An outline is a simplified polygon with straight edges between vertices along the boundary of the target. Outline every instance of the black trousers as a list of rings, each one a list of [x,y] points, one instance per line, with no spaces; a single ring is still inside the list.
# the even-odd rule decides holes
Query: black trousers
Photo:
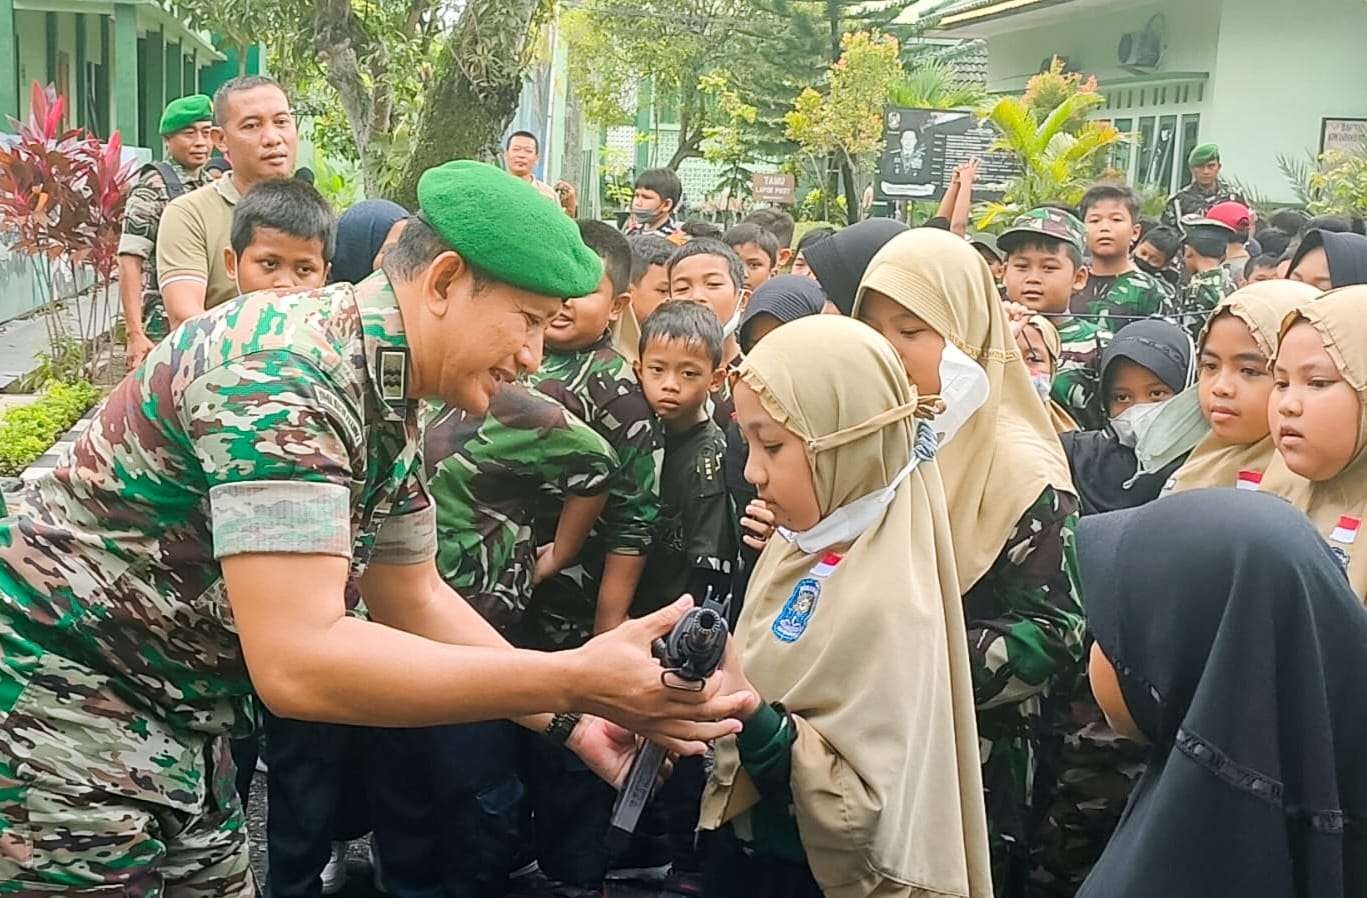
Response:
[[[729,826],[715,833],[708,841],[708,850],[705,864],[703,893],[706,898],[825,898],[806,864],[799,864],[751,853],[735,836]]]
[[[331,842],[358,837],[373,829],[389,892],[397,898],[434,898],[441,895],[440,875],[429,865],[438,840],[427,825],[433,807],[418,731],[313,723],[279,718],[265,711],[268,816],[267,825],[268,874],[267,893],[271,898],[318,898],[321,892],[320,874],[328,859]]]

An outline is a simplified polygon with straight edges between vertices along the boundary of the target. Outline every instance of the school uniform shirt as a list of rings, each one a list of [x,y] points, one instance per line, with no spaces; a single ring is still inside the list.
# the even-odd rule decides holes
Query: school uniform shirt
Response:
[[[1133,320],[1156,315],[1171,304],[1174,294],[1167,284],[1158,278],[1138,269],[1134,269],[1115,275],[1090,275],[1084,288],[1073,295],[1069,309],[1073,314],[1096,316],[1093,320],[1103,330],[1113,332]]]
[[[604,438],[554,400],[521,384],[505,384],[495,393],[486,414],[477,415],[437,403],[425,414],[424,465],[436,511],[438,542],[437,566],[442,577],[511,642],[522,642],[518,628],[532,595],[538,544],[532,525],[537,516],[557,519],[566,497],[602,495],[621,466],[616,453]]]
[[[1049,395],[1084,429],[1097,429],[1105,425],[1104,411],[1101,406],[1099,364],[1101,352],[1111,339],[1111,333],[1092,321],[1076,317],[1063,321],[1054,320],[1061,341],[1061,352]]]
[[[619,465],[611,480],[606,507],[579,556],[579,562],[542,583],[535,589],[524,627],[537,648],[559,648],[580,644],[591,635],[603,563],[608,554],[643,555],[651,546],[660,503],[660,475],[664,451],[663,431],[647,402],[629,362],[613,348],[611,333],[605,333],[595,344],[577,351],[547,351],[539,369],[525,379],[529,386],[554,399],[600,434],[616,452]],[[536,538],[543,544],[553,539],[558,516],[539,515],[535,525]]]
[[[639,617],[665,606],[687,591],[700,601],[709,585],[719,600],[727,594],[738,550],[737,523],[725,482],[726,437],[713,421],[705,419],[682,433],[666,433],[661,485],[660,509],[648,562],[631,612]]]

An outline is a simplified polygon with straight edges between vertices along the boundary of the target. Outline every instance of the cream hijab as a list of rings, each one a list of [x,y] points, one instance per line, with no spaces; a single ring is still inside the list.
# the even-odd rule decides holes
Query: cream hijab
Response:
[[[1367,516],[1367,314],[1367,285],[1356,285],[1332,290],[1300,305],[1284,318],[1279,339],[1301,319],[1308,321],[1320,334],[1325,349],[1346,381],[1356,392],[1360,402],[1355,453],[1343,471],[1327,481],[1311,482],[1289,470],[1280,454],[1276,455],[1261,488],[1281,496],[1302,510],[1325,538],[1337,556],[1347,558],[1350,584],[1360,599],[1367,601],[1367,535],[1359,525],[1351,539],[1337,539],[1340,519],[1344,517],[1355,518],[1361,526]]]
[[[991,568],[1023,514],[1048,487],[1075,494],[1064,453],[1047,412],[1028,376],[987,264],[970,244],[945,231],[921,227],[896,236],[875,255],[861,282],[853,313],[857,317],[867,290],[878,290],[913,313],[984,368],[990,384],[989,397],[937,458],[947,498],[960,585],[965,594]]]
[[[1212,323],[1221,315],[1228,314],[1237,318],[1246,325],[1259,349],[1270,360],[1275,356],[1283,320],[1296,306],[1314,299],[1320,293],[1308,284],[1287,280],[1272,280],[1251,284],[1238,290],[1222,301],[1211,315],[1201,333],[1198,345],[1203,346]],[[1252,444],[1232,444],[1222,441],[1213,432],[1206,435],[1175,474],[1170,487],[1165,487],[1165,492],[1175,492],[1208,487],[1234,487],[1239,474],[1244,471],[1265,472],[1276,451],[1271,434]]]
[[[634,364],[640,360],[640,345],[641,331],[632,306],[629,302],[622,310],[618,318],[610,327],[613,348],[628,361]]]
[[[1062,348],[1062,340],[1056,326],[1044,315],[1034,315],[1026,320],[1026,325],[1034,328],[1040,335],[1056,369],[1061,358]],[[1055,432],[1059,434],[1080,430],[1078,425],[1062,406],[1051,398],[1043,399],[1050,422]]]
[[[991,896],[991,880],[967,644],[942,487],[935,464],[922,461],[902,483],[881,519],[857,538],[824,583],[805,632],[793,642],[780,641],[771,630],[796,586],[820,559],[779,538],[770,540],[753,573],[735,636],[748,677],[766,701],[781,701],[796,725],[790,782],[799,832],[813,875],[829,898],[880,896]],[[917,399],[897,355],[877,333],[850,319],[816,315],[783,326],[747,355],[738,376],[756,391],[769,414],[807,441],[817,496],[823,516],[889,484],[910,459]],[[711,830],[744,814],[759,796],[741,767],[733,738],[718,743],[717,762],[703,799],[700,826]]]

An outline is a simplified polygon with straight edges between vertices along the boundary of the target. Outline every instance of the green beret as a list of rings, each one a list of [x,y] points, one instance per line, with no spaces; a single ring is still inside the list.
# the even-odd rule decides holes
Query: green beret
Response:
[[[532,184],[489,164],[459,159],[427,170],[420,178],[417,190],[421,216],[453,250],[498,281],[545,296],[573,299],[596,291],[604,270],[601,258],[583,242],[577,223],[552,200],[540,193]]]
[[[1199,167],[1215,161],[1219,161],[1220,157],[1219,147],[1214,143],[1207,143],[1196,146],[1190,153],[1188,159],[1188,167]]]
[[[212,121],[212,101],[207,95],[197,94],[176,99],[167,105],[160,121],[159,134],[165,136],[175,133],[187,127],[201,122]]]

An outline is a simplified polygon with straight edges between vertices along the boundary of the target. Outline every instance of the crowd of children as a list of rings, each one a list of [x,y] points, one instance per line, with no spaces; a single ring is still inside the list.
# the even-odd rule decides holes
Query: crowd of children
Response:
[[[494,896],[540,883],[560,896],[597,894],[607,878],[663,880],[682,894],[769,896],[1351,895],[1367,890],[1367,777],[1348,758],[1367,727],[1355,690],[1367,665],[1367,564],[1354,549],[1367,504],[1367,285],[1367,241],[1347,220],[1281,220],[1259,230],[1249,208],[1232,200],[1172,223],[1145,220],[1129,187],[1098,183],[1075,209],[1053,204],[1025,211],[997,236],[876,219],[795,236],[787,214],[763,209],[718,236],[695,236],[675,218],[682,192],[672,171],[642,173],[624,234],[603,222],[578,221],[581,239],[604,263],[596,291],[568,299],[546,326],[544,352],[532,375],[498,386],[484,415],[436,404],[424,409],[424,469],[437,512],[439,574],[515,646],[565,650],[685,595],[729,597],[735,635],[721,675],[759,697],[739,737],[721,740],[708,762],[680,761],[623,857],[603,842],[615,794],[568,751],[510,724],[469,724],[395,734],[267,718],[271,886],[278,897],[338,886],[339,843],[372,829],[390,893]],[[242,293],[365,280],[403,229],[428,227],[390,203],[360,203],[337,221],[311,186],[289,179],[258,184],[236,207],[226,268]]]

